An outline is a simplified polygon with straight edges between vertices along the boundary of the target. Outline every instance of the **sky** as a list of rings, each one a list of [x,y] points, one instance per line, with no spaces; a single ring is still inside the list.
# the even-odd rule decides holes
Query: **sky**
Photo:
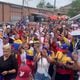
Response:
[[[66,5],[71,3],[73,1],[71,0],[56,0],[56,7],[59,8]],[[39,0],[30,0],[25,0],[25,4],[26,6],[27,2],[28,1],[28,6],[31,7],[36,7],[36,5],[41,1]],[[18,4],[22,5],[22,0],[0,0],[0,1],[7,2],[11,3]],[[44,1],[49,2],[53,5],[54,5],[54,0],[46,0]]]

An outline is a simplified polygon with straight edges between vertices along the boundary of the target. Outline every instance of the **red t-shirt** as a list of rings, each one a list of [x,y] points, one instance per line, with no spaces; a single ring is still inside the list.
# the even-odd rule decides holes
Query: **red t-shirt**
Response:
[[[18,71],[18,74],[16,78],[16,80],[29,80],[30,78],[31,72],[31,68],[30,70],[29,66],[25,65],[22,66],[21,65]]]

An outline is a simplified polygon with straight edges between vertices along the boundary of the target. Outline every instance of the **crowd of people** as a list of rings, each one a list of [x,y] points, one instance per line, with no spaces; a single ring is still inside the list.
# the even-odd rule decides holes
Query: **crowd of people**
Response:
[[[70,25],[69,26],[66,20],[61,20],[59,21],[51,21],[44,23],[36,23],[36,25],[35,26],[27,25],[22,25],[16,26],[18,25],[13,26],[7,25],[4,24],[2,28],[1,30],[0,28],[0,80],[80,80],[79,72],[80,68],[80,63],[79,48],[78,50],[76,49],[75,51],[75,45],[76,41],[72,35],[69,33],[74,30],[73,29]],[[78,76],[77,73],[77,71],[78,72]],[[76,76],[77,75],[77,78]]]

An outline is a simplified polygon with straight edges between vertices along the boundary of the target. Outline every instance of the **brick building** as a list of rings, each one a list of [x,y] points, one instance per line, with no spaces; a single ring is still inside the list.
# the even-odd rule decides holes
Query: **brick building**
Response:
[[[18,5],[9,3],[1,2],[0,3],[0,23],[4,22],[8,23],[6,22],[14,22],[20,20],[22,16],[26,16],[31,14],[32,13],[42,13],[48,15],[53,15],[53,12],[51,11],[40,9],[29,7],[23,6],[25,7]]]

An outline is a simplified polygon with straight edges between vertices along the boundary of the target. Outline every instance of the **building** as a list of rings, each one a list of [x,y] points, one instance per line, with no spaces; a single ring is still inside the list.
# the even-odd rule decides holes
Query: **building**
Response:
[[[57,10],[57,12],[63,14],[63,15],[67,15],[69,10],[71,9],[71,4],[69,4],[67,5],[62,7]]]
[[[53,12],[51,11],[46,10],[42,9],[40,9],[29,7],[24,6],[24,7],[20,5],[12,4],[10,3],[0,2],[0,23],[6,22],[5,23],[11,22],[15,22],[19,20],[24,16],[26,16],[26,17],[31,14],[34,13],[42,13],[48,15],[53,15]]]

